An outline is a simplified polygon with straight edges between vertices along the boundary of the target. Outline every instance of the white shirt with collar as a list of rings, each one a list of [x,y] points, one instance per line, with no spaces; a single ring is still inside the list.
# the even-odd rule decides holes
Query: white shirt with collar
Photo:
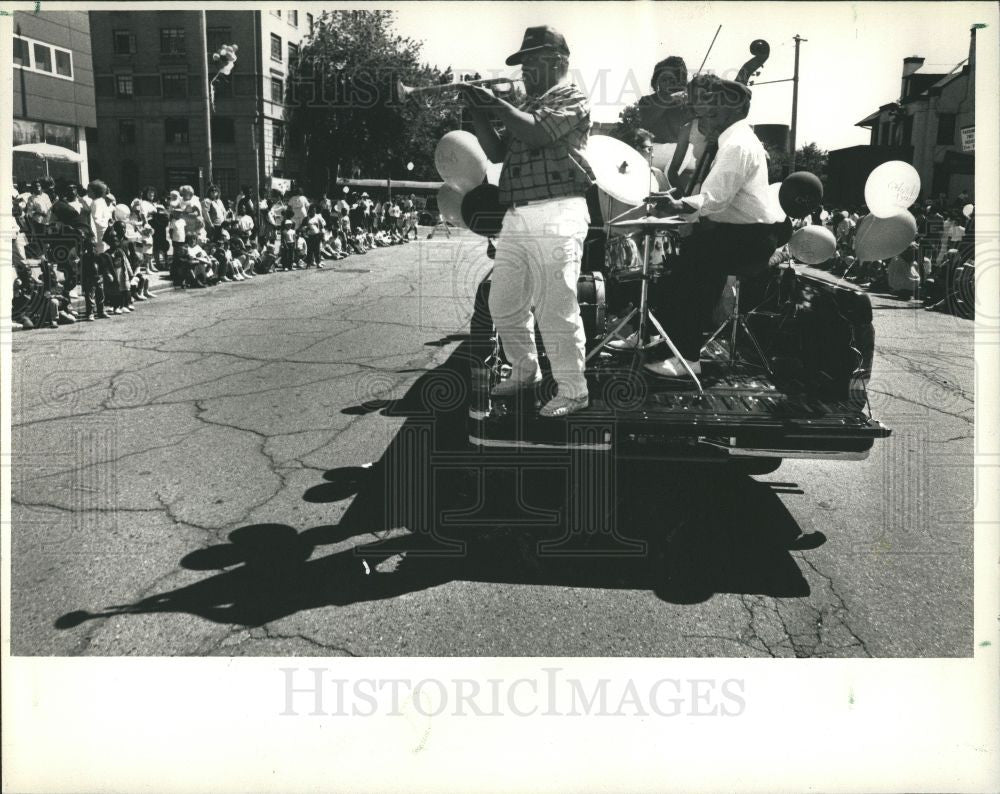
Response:
[[[717,154],[699,193],[682,200],[696,210],[686,218],[706,218],[720,223],[741,224],[779,223],[784,219],[784,214],[770,206],[768,191],[768,174],[766,153],[763,146],[745,119],[741,119],[730,126],[719,135]]]

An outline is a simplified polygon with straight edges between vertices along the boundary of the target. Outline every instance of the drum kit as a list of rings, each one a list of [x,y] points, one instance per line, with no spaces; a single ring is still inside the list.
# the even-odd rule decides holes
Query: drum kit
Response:
[[[655,270],[653,262],[654,251],[659,245],[661,251],[676,250],[680,229],[687,226],[689,222],[677,217],[655,217],[647,214],[646,198],[662,187],[653,165],[632,147],[608,136],[591,136],[586,155],[597,182],[599,201],[608,236],[606,256],[609,281],[621,283],[637,280],[641,283],[639,305],[631,309],[587,354],[586,360],[590,361],[608,346],[634,318],[637,322],[637,332],[640,343],[647,338],[647,324],[651,325],[685,368],[699,391],[703,392],[701,383],[649,307],[649,283],[661,274],[664,256],[660,256]],[[643,242],[640,254],[637,236]]]

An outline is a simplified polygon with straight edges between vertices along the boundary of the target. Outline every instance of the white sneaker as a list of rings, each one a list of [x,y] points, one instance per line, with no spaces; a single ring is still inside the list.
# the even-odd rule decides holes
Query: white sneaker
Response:
[[[578,398],[572,398],[557,396],[543,406],[539,412],[540,416],[546,418],[560,418],[564,417],[588,407],[589,403],[589,397],[586,395]]]
[[[615,350],[629,350],[639,348],[639,341],[638,332],[634,332],[627,337],[610,341],[606,347]],[[648,345],[650,346],[661,343],[664,340],[658,335],[654,335],[650,337]]]
[[[533,388],[543,381],[540,374],[536,379],[525,381],[516,380],[509,378],[497,384],[491,391],[491,396],[496,397],[510,397],[522,391]]]
[[[647,362],[644,366],[650,372],[661,377],[678,378],[685,378],[690,376],[678,357],[673,357],[664,361]],[[701,370],[700,361],[688,361],[687,363],[691,370],[696,375],[701,375]]]
[[[634,332],[625,338],[619,338],[611,341],[605,346],[608,348],[614,350],[626,350],[638,348],[639,343],[638,332]]]

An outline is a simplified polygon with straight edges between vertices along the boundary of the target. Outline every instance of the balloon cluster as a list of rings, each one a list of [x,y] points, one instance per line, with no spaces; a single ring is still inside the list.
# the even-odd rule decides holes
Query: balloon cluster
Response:
[[[238,45],[222,45],[219,50],[212,54],[212,60],[219,65],[219,73],[225,75],[230,74],[234,66],[237,59]]]
[[[908,210],[920,194],[920,176],[913,166],[902,161],[890,161],[876,167],[865,182],[864,197],[871,213],[859,223],[854,243],[857,260],[874,261],[891,258],[901,253],[911,244],[917,233],[916,220]],[[804,218],[819,206],[823,193],[819,179],[809,172],[797,172],[786,178],[782,183],[769,185],[769,200],[773,205],[776,201],[787,216],[794,218]],[[834,234],[824,226],[812,225],[796,230],[787,246],[793,257],[804,264],[821,264],[833,256],[837,250]]]
[[[921,184],[919,174],[913,166],[903,161],[890,161],[880,165],[873,170],[866,181],[864,196],[871,214],[861,221],[855,237],[855,253],[860,261],[875,261],[893,257],[905,250],[916,237],[917,229],[916,220],[907,209],[918,199]]]
[[[439,209],[443,220],[462,228],[469,228],[463,217],[463,200],[484,182],[489,173],[497,173],[500,167],[496,164],[491,164],[474,134],[462,130],[446,133],[437,144],[434,157],[435,165],[445,184],[440,188],[437,196]]]

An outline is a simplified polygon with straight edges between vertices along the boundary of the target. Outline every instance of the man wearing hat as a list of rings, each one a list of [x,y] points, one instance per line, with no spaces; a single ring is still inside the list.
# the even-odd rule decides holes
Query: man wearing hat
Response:
[[[585,374],[585,335],[576,294],[583,242],[590,224],[585,195],[595,176],[583,156],[590,130],[590,108],[584,93],[568,80],[569,49],[563,36],[549,25],[527,28],[520,49],[506,60],[507,65],[521,65],[527,100],[519,109],[494,95],[492,91],[476,85],[460,84],[479,140],[491,162],[503,162],[499,183],[500,202],[509,205],[497,242],[489,305],[513,373],[493,391],[496,396],[509,396],[534,386],[542,379],[533,329],[537,321],[559,394],[540,409],[543,417],[564,417],[589,405]],[[492,127],[491,117],[499,120],[507,131],[502,139]]]
[[[768,195],[768,173],[765,149],[747,122],[751,96],[750,90],[739,82],[715,79],[700,92],[694,109],[701,129],[709,140],[717,138],[717,153],[698,193],[681,199],[657,195],[652,210],[658,215],[679,215],[695,222],[693,234],[684,241],[681,260],[670,276],[658,282],[658,318],[693,372],[699,375],[702,334],[711,321],[711,314],[731,273],[745,279],[763,274],[774,251],[788,240],[792,230],[782,211],[773,208]],[[687,372],[677,357],[645,363],[648,370],[664,377],[687,377]]]

